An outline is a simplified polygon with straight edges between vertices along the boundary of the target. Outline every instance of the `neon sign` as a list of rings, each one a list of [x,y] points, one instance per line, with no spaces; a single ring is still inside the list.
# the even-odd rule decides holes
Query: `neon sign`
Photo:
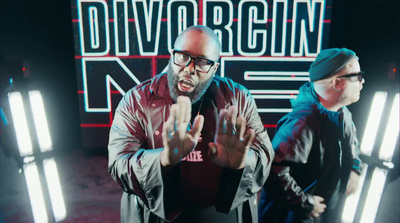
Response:
[[[308,80],[308,67],[320,50],[326,47],[330,24],[331,0],[276,0],[272,1],[256,0],[229,1],[225,0],[78,0],[72,3],[73,23],[75,38],[76,61],[81,109],[82,131],[87,133],[95,131],[107,132],[106,139],[114,110],[123,94],[137,84],[161,72],[167,64],[173,43],[178,34],[187,27],[198,24],[209,26],[218,36],[222,45],[219,75],[231,78],[247,87],[253,93],[264,123],[272,127],[282,115],[290,110],[289,100],[296,97],[298,87]],[[90,148],[93,143],[86,143]]]

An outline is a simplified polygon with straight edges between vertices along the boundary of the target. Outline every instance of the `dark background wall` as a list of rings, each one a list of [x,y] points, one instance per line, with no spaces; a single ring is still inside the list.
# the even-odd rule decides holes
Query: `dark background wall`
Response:
[[[44,93],[44,99],[49,121],[49,126],[54,144],[54,148],[58,149],[67,150],[81,149],[81,138],[79,124],[79,119],[74,59],[73,38],[71,20],[71,13],[70,2],[65,0],[59,1],[50,1],[52,0],[38,1],[24,0],[19,2],[9,1],[1,1],[0,6],[0,59],[6,62],[13,61],[19,62],[28,61],[30,65],[30,76],[35,85],[39,87]],[[7,80],[3,78],[2,89]]]
[[[2,64],[10,62],[22,63],[24,61],[28,61],[30,65],[30,80],[44,92],[44,98],[49,120],[49,125],[55,149],[67,152],[71,150],[83,149],[79,123],[78,102],[71,18],[71,9],[69,1],[56,1],[46,0],[42,1],[22,0],[17,3],[12,1],[3,1],[0,6],[0,58]],[[329,46],[334,47],[346,47],[355,51],[360,59],[361,68],[367,73],[361,100],[350,107],[354,115],[354,120],[359,130],[359,136],[361,139],[366,121],[370,102],[375,91],[399,88],[399,70],[396,74],[395,79],[388,79],[388,63],[397,63],[397,71],[400,67],[400,8],[397,0],[353,0],[351,1],[334,1]],[[2,77],[0,85],[2,92],[7,84],[7,78]]]
[[[27,60],[30,65],[30,79],[44,92],[44,96],[54,148],[64,151],[82,149],[82,141],[80,132],[75,67],[71,18],[71,9],[69,1],[56,1],[46,0],[42,1],[22,0],[17,3],[12,1],[3,1],[0,6],[0,59],[3,63],[13,61],[20,63]],[[395,79],[388,79],[388,63],[396,63],[398,70],[400,65],[400,9],[396,0],[353,0],[351,1],[334,1],[329,47],[346,47],[355,51],[359,57],[362,69],[367,73],[366,81],[360,102],[350,106],[354,114],[354,120],[360,131],[359,135],[361,139],[367,117],[369,104],[373,94],[377,90],[386,90],[399,87],[399,70]],[[7,78],[2,77],[1,90],[7,85]]]

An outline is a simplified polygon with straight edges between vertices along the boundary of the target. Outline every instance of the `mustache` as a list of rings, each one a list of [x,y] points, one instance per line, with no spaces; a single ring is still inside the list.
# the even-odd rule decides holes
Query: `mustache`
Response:
[[[205,93],[211,84],[213,79],[213,75],[207,80],[203,82],[197,82],[195,86],[195,89],[190,93],[186,93],[180,92],[177,86],[177,85],[180,80],[191,81],[192,83],[196,83],[192,80],[192,75],[191,75],[187,72],[182,73],[184,74],[179,75],[179,74],[174,72],[170,65],[167,71],[168,84],[169,88],[170,96],[176,101],[178,96],[181,94],[187,96],[191,99],[192,103],[192,104],[197,102]]]

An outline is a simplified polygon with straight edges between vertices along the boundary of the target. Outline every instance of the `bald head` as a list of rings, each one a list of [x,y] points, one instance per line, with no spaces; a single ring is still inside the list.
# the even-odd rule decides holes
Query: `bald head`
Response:
[[[215,61],[219,59],[221,49],[221,45],[218,36],[209,28],[205,26],[195,25],[197,26],[192,26],[187,28],[187,29],[180,33],[175,41],[174,45],[174,49],[179,50],[183,50],[190,49],[190,51],[198,52],[203,51],[205,55],[196,55],[208,58]]]

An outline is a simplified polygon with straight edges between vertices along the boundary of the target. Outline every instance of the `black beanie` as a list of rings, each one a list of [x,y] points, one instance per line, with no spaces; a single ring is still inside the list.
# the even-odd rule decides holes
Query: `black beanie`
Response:
[[[347,62],[354,57],[358,58],[357,57],[354,51],[350,50],[346,48],[333,48],[327,49],[321,51],[318,55],[315,60],[311,65],[309,71],[310,81],[312,82],[326,78],[335,73],[344,67]]]

